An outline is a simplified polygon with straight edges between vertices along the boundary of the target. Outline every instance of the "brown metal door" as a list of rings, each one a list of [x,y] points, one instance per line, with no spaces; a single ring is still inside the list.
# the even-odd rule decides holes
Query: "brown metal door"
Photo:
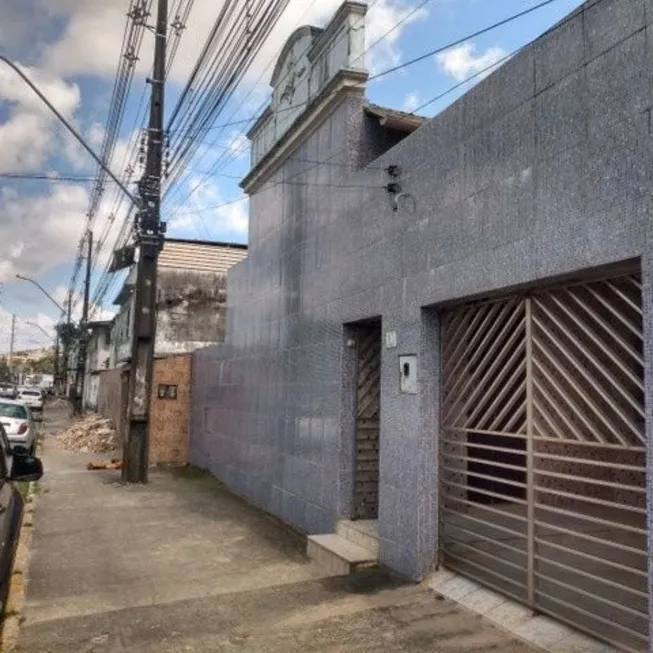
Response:
[[[378,515],[379,442],[380,408],[381,324],[359,327],[357,349],[358,354],[357,377],[356,427],[354,489],[354,519],[376,519]]]
[[[520,296],[471,304],[447,311],[443,318],[441,478],[441,551],[445,565],[629,652],[646,649],[648,620],[645,429],[641,284],[639,273],[619,277],[540,290]]]

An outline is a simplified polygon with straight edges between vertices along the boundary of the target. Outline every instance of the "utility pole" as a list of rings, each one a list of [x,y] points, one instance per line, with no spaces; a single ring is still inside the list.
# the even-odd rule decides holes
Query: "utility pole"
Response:
[[[60,381],[60,338],[59,333],[57,328],[54,349],[53,372],[53,390],[55,394],[58,392]]]
[[[68,397],[69,375],[69,363],[70,353],[71,331],[71,324],[72,292],[68,291],[67,308],[66,335],[63,344],[63,387],[64,395]]]
[[[136,243],[139,249],[134,296],[134,312],[129,385],[128,416],[128,426],[124,445],[122,478],[123,482],[147,483],[148,478],[149,448],[149,414],[156,329],[156,291],[158,255],[162,246],[164,229],[160,219],[161,181],[162,174],[164,99],[168,0],[158,0],[157,18],[155,32],[155,47],[152,86],[145,172],[139,183],[139,190],[142,200],[141,207],[136,216]]]
[[[92,264],[93,246],[93,232],[89,229],[86,235],[87,246],[86,269],[82,315],[80,325],[80,329],[75,384],[74,409],[74,414],[79,415],[83,413],[83,404],[86,370],[86,357],[88,345],[88,333],[87,328],[90,290]]]
[[[13,384],[13,358],[15,339],[15,329],[16,315],[12,314],[11,324],[10,345],[8,356],[8,364],[10,380]]]

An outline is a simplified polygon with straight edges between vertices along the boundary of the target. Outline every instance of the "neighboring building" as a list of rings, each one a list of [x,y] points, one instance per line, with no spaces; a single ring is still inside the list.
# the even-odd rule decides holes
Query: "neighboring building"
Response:
[[[348,1],[324,30],[303,27],[291,36],[274,70],[272,104],[251,132],[253,167],[242,184],[250,199],[249,255],[228,274],[229,309],[226,344],[194,353],[191,461],[215,474],[231,488],[308,534],[367,532],[356,536],[384,565],[416,580],[440,564],[611,642],[621,650],[646,650],[650,603],[649,551],[653,426],[653,256],[651,110],[651,4],[642,0],[591,0],[410,135],[420,121],[367,103],[362,53],[364,5]],[[310,540],[312,549],[323,552],[336,537]]]
[[[247,245],[167,238],[158,260],[157,287],[157,327],[155,349],[155,356],[193,352],[197,348],[223,342],[225,330],[226,292],[226,274],[228,269],[247,255]],[[111,367],[128,361],[131,355],[131,337],[133,326],[133,294],[136,270],[134,266],[130,271],[114,303],[119,307],[114,323],[112,335]]]
[[[95,321],[87,323],[89,335],[87,347],[83,405],[86,410],[97,410],[97,403],[100,377],[98,373],[109,368],[110,360],[111,337],[113,326],[113,320],[107,321]]]
[[[223,342],[226,328],[226,274],[228,269],[247,255],[247,246],[238,244],[176,239],[166,239],[158,260],[157,285],[157,327],[150,413],[150,463],[188,463],[188,435],[190,392],[191,353],[196,349]],[[124,435],[126,423],[132,333],[134,316],[133,299],[135,272],[134,267],[129,273],[115,302],[120,307],[113,323],[108,369],[99,375],[99,399],[96,405],[99,412],[113,421],[117,429]]]

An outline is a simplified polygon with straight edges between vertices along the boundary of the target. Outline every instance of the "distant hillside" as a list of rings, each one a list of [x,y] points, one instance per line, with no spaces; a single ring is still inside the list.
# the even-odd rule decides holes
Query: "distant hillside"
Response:
[[[34,349],[24,350],[14,352],[13,358],[16,363],[21,362],[36,362],[47,358],[52,355],[52,347],[43,347]]]

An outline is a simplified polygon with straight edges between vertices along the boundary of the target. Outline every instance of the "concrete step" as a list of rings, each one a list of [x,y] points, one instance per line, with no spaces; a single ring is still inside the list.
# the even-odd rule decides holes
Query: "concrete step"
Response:
[[[359,568],[373,566],[378,562],[378,555],[334,533],[314,535],[308,536],[307,547],[307,555],[321,566],[333,576],[339,576],[346,575]]]
[[[368,550],[378,557],[379,551],[379,543],[378,524],[377,520],[339,520],[336,524],[336,533],[345,539],[363,548]]]

